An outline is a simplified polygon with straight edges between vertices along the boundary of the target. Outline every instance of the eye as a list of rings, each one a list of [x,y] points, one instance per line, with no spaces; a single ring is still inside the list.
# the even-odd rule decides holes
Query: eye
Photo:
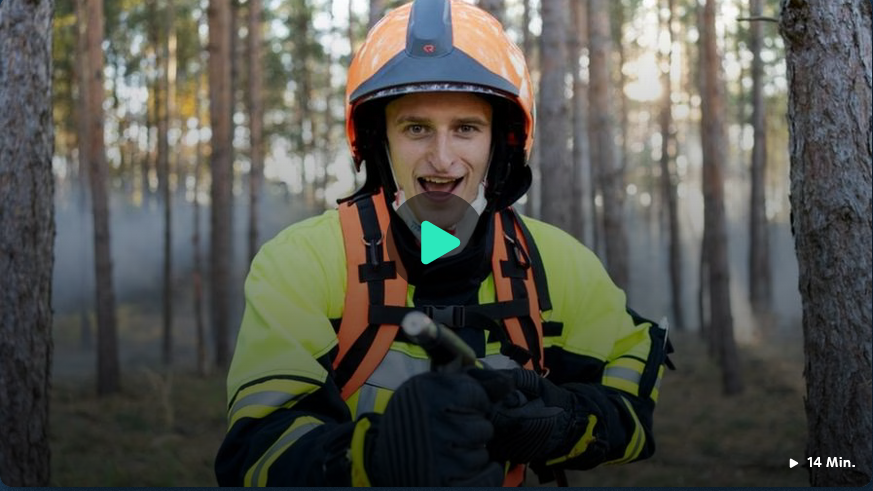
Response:
[[[410,135],[414,136],[418,136],[426,134],[427,129],[424,125],[418,124],[411,124],[405,127],[404,131]]]
[[[466,134],[474,133],[479,131],[479,128],[477,126],[469,124],[462,124],[458,126],[457,130],[459,133]]]

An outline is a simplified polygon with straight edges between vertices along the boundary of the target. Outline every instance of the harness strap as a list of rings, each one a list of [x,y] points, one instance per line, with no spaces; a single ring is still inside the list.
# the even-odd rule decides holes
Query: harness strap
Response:
[[[543,325],[539,314],[544,307],[551,308],[539,254],[524,224],[514,211],[498,213],[494,221],[492,261],[497,302],[483,305],[406,307],[407,282],[396,273],[403,266],[386,260],[389,217],[383,194],[365,195],[340,204],[339,211],[347,263],[347,283],[344,314],[337,330],[338,352],[332,364],[343,399],[350,397],[373,373],[399,334],[399,325],[405,315],[412,310],[420,310],[439,322],[454,327],[478,327],[491,331],[491,339],[500,341],[503,353],[527,368],[543,373]]]
[[[521,299],[481,305],[471,305],[463,306],[459,305],[441,306],[425,305],[416,307],[380,306],[372,305],[369,312],[369,323],[374,324],[399,324],[405,315],[413,311],[423,312],[434,320],[450,327],[496,327],[498,320],[528,315],[528,301]]]
[[[340,220],[343,233],[347,267],[347,283],[344,314],[337,334],[338,342],[338,353],[333,362],[337,383],[341,388],[341,394],[344,400],[351,396],[373,373],[388,351],[399,330],[398,324],[373,324],[369,322],[371,307],[381,305],[401,306],[406,304],[407,282],[397,274],[393,262],[383,260],[387,255],[387,242],[384,238],[388,232],[389,218],[383,195],[379,193],[344,203],[339,207]]]
[[[527,252],[530,258],[531,268],[533,272],[539,306],[539,311],[544,312],[552,310],[548,286],[545,273],[545,268],[541,256],[528,228],[514,208],[510,208],[516,223],[521,232],[525,244],[527,248]]]
[[[498,301],[527,300],[527,315],[503,320],[512,345],[522,348],[526,347],[532,358],[523,364],[527,368],[542,373],[542,362],[544,355],[542,345],[542,326],[539,314],[539,305],[537,292],[532,275],[526,274],[530,266],[530,259],[525,252],[527,245],[518,230],[514,214],[501,213],[495,221],[494,240],[494,250],[492,254],[492,268]],[[522,279],[520,274],[504,275],[504,269],[508,272],[517,272],[519,268],[525,271]]]

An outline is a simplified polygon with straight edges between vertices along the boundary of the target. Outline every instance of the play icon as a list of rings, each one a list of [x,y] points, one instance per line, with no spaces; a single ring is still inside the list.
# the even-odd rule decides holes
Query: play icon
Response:
[[[461,253],[468,246],[479,222],[479,214],[464,198],[450,193],[436,192],[424,192],[411,197],[396,208],[391,220],[400,222],[391,224],[392,233],[387,236],[387,251],[388,259],[395,262],[396,274],[409,282],[408,272],[414,271],[415,281],[425,280],[432,272],[441,271],[447,258]],[[396,239],[400,235],[405,239],[399,244]],[[400,257],[400,250],[404,251],[405,258]],[[404,264],[404,259],[408,262],[413,264]]]
[[[789,461],[789,468],[792,468],[798,465],[798,462],[793,459],[790,458]]]
[[[421,225],[421,262],[426,265],[448,253],[460,246],[460,240],[453,235],[445,231],[428,221],[423,221]]]

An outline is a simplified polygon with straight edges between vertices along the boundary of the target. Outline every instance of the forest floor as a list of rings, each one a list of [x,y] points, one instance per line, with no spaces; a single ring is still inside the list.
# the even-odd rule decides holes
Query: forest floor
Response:
[[[611,466],[568,474],[572,486],[808,486],[808,474],[803,467],[788,468],[789,457],[804,463],[806,431],[803,403],[802,353],[799,341],[741,346],[740,353],[745,386],[744,394],[729,398],[722,395],[719,368],[706,356],[704,346],[694,334],[675,333],[673,339],[677,352],[671,357],[678,369],[666,374],[655,419],[657,451],[653,458],[623,467]],[[95,397],[92,379],[65,375],[56,368],[51,407],[52,486],[214,486],[213,460],[225,430],[225,397],[223,376],[200,377],[180,371],[169,376],[143,367],[126,371],[123,393],[102,399]],[[529,476],[528,485],[537,485],[536,477]]]

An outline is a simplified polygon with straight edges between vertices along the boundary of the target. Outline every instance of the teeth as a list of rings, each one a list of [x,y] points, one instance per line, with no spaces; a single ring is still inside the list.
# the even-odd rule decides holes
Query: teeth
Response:
[[[444,178],[434,177],[423,177],[422,180],[429,182],[431,182],[437,184],[445,184],[454,182],[459,179]]]

